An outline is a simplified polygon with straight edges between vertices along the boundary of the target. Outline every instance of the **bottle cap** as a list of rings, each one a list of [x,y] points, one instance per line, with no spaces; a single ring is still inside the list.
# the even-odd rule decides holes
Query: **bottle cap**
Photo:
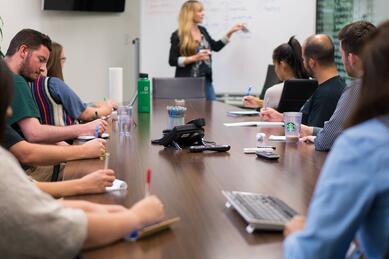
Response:
[[[148,78],[148,74],[146,73],[139,73],[139,78]]]

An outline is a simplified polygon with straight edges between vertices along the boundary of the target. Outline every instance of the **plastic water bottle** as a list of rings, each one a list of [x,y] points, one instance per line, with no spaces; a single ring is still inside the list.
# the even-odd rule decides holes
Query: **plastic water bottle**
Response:
[[[143,113],[150,113],[150,81],[148,78],[148,74],[144,73],[140,73],[139,75],[138,84],[138,112]]]

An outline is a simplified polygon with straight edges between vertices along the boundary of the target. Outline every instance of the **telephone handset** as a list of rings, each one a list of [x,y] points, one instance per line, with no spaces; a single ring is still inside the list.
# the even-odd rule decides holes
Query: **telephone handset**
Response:
[[[204,130],[202,126],[205,126],[205,119],[197,119],[191,121],[184,125],[177,126],[172,129],[164,130],[162,138],[156,140],[152,140],[151,143],[154,144],[162,145],[166,147],[173,146],[179,149],[182,147],[186,147],[196,145],[203,145]]]

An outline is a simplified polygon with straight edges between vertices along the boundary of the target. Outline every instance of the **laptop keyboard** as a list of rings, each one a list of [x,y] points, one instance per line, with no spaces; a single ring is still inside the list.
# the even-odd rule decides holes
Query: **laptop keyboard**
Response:
[[[226,192],[230,198],[234,201],[235,205],[237,206],[248,216],[255,219],[283,223],[288,221],[297,213],[281,200],[277,198],[269,196],[251,193],[233,192]]]

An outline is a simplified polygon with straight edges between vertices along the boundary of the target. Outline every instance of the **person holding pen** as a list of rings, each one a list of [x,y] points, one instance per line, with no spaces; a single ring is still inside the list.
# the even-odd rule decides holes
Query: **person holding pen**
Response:
[[[237,24],[232,27],[221,40],[217,41],[211,38],[205,27],[198,25],[203,22],[204,16],[204,8],[201,2],[194,0],[188,0],[182,6],[179,14],[178,29],[171,36],[171,45],[169,57],[169,65],[176,67],[175,77],[205,77],[206,85],[205,89],[207,100],[215,100],[216,98],[214,88],[212,82],[212,64],[211,51],[220,51],[229,41],[233,33],[234,33],[245,28],[243,24]]]
[[[274,49],[272,57],[276,75],[282,81],[293,79],[308,79],[309,75],[306,71],[304,67],[302,56],[302,49],[300,43],[294,36],[289,39],[289,41],[280,45],[275,49]],[[283,82],[270,87],[265,93],[264,101],[249,94],[243,97],[244,106],[252,108],[256,108],[267,107],[277,109],[280,100],[284,85]]]
[[[0,219],[3,232],[0,244],[1,257],[8,258],[75,258],[81,250],[107,245],[125,237],[134,230],[159,221],[164,217],[164,211],[162,203],[156,196],[152,195],[138,202],[129,208],[117,205],[106,205],[78,200],[56,200],[42,191],[27,177],[14,157],[0,146]],[[6,116],[12,114],[11,105],[12,99],[13,81],[11,73],[1,58],[0,60],[0,118],[0,140],[2,139],[6,124]]]

